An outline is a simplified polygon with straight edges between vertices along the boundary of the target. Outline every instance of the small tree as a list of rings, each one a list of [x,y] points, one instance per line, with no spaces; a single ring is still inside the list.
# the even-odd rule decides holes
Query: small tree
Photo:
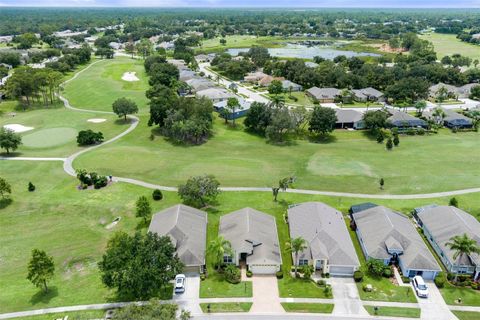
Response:
[[[232,256],[233,254],[233,250],[229,241],[223,238],[223,236],[219,236],[209,243],[207,250],[208,253],[214,257],[215,267],[216,265],[217,270],[219,269],[224,262],[224,257],[227,256]]]
[[[136,202],[136,217],[138,217],[143,218],[145,223],[147,222],[147,218],[149,218],[152,212],[152,209],[148,200],[146,196],[140,196]]]
[[[80,145],[91,145],[95,144],[100,143],[102,142],[104,138],[102,132],[95,132],[90,129],[86,130],[83,130],[78,133],[77,138],[77,143]]]
[[[291,176],[291,177],[282,178],[279,182],[278,187],[274,187],[273,186],[272,191],[274,198],[275,203],[277,201],[277,197],[278,195],[280,190],[285,191],[289,187],[295,182],[295,177]]]
[[[0,196],[4,199],[9,195],[10,195],[12,191],[11,190],[11,186],[5,179],[0,177]]]
[[[22,144],[21,140],[21,136],[13,131],[14,130],[7,129],[2,127],[1,129],[0,127],[0,148],[1,148],[5,149],[7,154],[11,153],[10,152],[10,151],[14,151]]]
[[[32,249],[32,256],[28,266],[28,272],[27,279],[31,281],[35,286],[43,288],[46,293],[48,291],[47,282],[53,277],[55,269],[53,257],[47,255],[46,252],[38,249]]]
[[[232,122],[235,127],[235,114],[237,107],[238,109],[240,105],[238,99],[234,97],[230,97],[232,98],[228,98],[226,107],[229,111],[232,116]]]
[[[269,86],[268,87],[268,92],[271,94],[277,95],[282,93],[283,91],[283,87],[281,81],[277,80],[273,80]]]
[[[457,260],[457,258],[461,258],[465,256],[469,256],[474,253],[480,254],[480,247],[475,239],[470,238],[466,233],[462,235],[458,235],[451,238],[450,241],[445,244],[448,247],[454,252],[453,257],[454,260]],[[457,281],[457,273],[454,280]],[[458,259],[461,260],[463,259]]]
[[[458,207],[458,199],[457,201],[456,197],[452,197],[449,201],[449,205],[454,207]]]
[[[161,191],[162,190],[156,189],[152,192],[152,198],[156,201],[162,200],[163,199],[163,195]]]
[[[370,274],[374,276],[378,276],[378,277],[382,276],[385,269],[385,266],[381,260],[375,259],[368,259],[367,264],[367,269],[369,273]]]
[[[35,185],[34,186],[32,182],[29,182],[28,185],[28,191],[31,192],[35,191],[36,188]]]
[[[383,189],[384,185],[385,182],[383,178],[382,177],[379,181],[380,189],[384,190]]]
[[[216,178],[212,175],[205,175],[201,176],[197,176],[189,178],[185,184],[179,186],[178,191],[179,196],[185,202],[196,206],[200,205],[202,207],[206,206],[207,203],[213,201],[217,197],[220,192],[219,188],[220,184]]]
[[[390,136],[387,140],[386,146],[387,150],[391,150],[393,147],[393,142]]]
[[[325,107],[316,106],[314,109],[309,122],[309,131],[314,133],[318,133],[324,135],[329,133],[334,130],[337,119],[336,113],[333,109]]]
[[[113,112],[119,116],[117,117],[124,117],[125,122],[127,119],[127,115],[136,113],[138,112],[138,108],[135,102],[129,99],[123,97],[116,100],[112,105]]]
[[[307,244],[306,240],[301,237],[299,237],[291,239],[291,242],[286,244],[287,250],[290,252],[294,253],[295,257],[294,265],[295,269],[295,276],[297,276],[298,272],[298,262],[299,264],[298,257],[298,253],[306,249],[307,248]]]
[[[398,146],[400,142],[398,134],[394,135],[393,140],[393,144],[396,146],[394,147],[398,147]]]

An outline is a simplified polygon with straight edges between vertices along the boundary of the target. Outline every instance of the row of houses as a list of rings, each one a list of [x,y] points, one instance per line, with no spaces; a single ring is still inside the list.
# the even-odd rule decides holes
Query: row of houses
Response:
[[[244,77],[243,81],[245,82],[252,83],[259,86],[263,87],[267,87],[275,80],[280,81],[282,85],[283,90],[286,92],[298,92],[303,90],[302,86],[293,82],[282,77],[274,77],[270,75],[266,74],[261,71],[257,71],[255,72],[249,73]]]
[[[409,217],[386,207],[370,203],[364,203],[350,207],[351,226],[355,231],[365,258],[381,260],[385,265],[392,264],[398,265],[404,276],[411,277],[419,275],[428,280],[433,279],[442,270]],[[321,202],[307,202],[291,206],[288,210],[288,221],[290,238],[303,238],[306,242],[306,248],[298,254],[297,262],[292,252],[292,260],[299,265],[310,265],[317,271],[335,276],[351,276],[361,266],[348,231],[345,219],[341,212]],[[275,218],[269,214],[247,207],[222,216],[219,223],[219,234],[231,243],[233,254],[224,256],[224,263],[239,265],[244,264],[254,274],[273,274],[281,269],[282,258]],[[471,274],[475,280],[480,276],[480,256],[476,254],[458,256],[454,260],[454,254],[446,244],[453,236],[466,234],[480,243],[480,224],[474,217],[456,207],[433,205],[414,209],[415,220],[449,272]],[[206,212],[180,204],[164,210],[154,215],[148,231],[170,237],[180,259],[186,266],[185,272],[203,272],[205,268],[206,245],[208,217]]]
[[[339,89],[335,88],[323,88],[313,87],[307,90],[306,89],[306,94],[317,101],[321,103],[332,103],[342,98],[343,91]],[[352,95],[353,100],[360,102],[380,102],[384,101],[384,97],[383,93],[371,87],[366,88],[356,89],[347,91]]]

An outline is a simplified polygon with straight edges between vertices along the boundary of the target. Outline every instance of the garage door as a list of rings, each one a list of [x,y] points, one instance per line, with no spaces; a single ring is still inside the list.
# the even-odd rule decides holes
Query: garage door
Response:
[[[249,270],[252,271],[253,274],[275,274],[278,269],[278,265],[262,265],[256,264],[258,265],[249,265]]]
[[[331,275],[353,275],[354,269],[354,267],[348,266],[330,266],[329,270]]]

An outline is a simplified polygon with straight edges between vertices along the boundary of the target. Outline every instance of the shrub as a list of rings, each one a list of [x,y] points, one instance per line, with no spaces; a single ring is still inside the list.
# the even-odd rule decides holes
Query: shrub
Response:
[[[363,272],[359,270],[355,271],[353,275],[355,282],[361,282],[363,280],[363,276],[364,276]]]
[[[374,276],[382,276],[384,271],[386,268],[383,262],[383,261],[376,259],[369,259],[367,262],[367,267],[368,273]]]
[[[383,272],[382,276],[386,278],[390,278],[392,275],[392,270],[389,268],[385,268]]]
[[[416,129],[410,128],[406,130],[406,134],[409,135],[415,135],[416,131],[414,130]]]
[[[246,276],[250,278],[250,277],[254,276],[253,275],[252,271],[248,270],[246,272]]]
[[[451,281],[452,280],[456,277],[455,276],[454,274],[449,272],[448,274],[447,272],[447,280]]]
[[[402,282],[406,283],[410,283],[410,278],[405,276],[402,276],[402,278],[401,276]]]
[[[399,144],[400,143],[398,134],[396,135],[394,135],[393,142],[393,143],[396,148]]]
[[[106,176],[98,176],[94,183],[94,187],[95,189],[99,189],[103,187],[107,186],[108,182]]]
[[[284,275],[283,276],[283,271],[277,271],[276,274],[277,279],[282,279]]]
[[[152,192],[152,198],[156,201],[162,200],[163,199],[163,195],[161,191],[162,190],[156,189]]]
[[[224,270],[224,276],[226,281],[233,284],[236,284],[240,282],[241,275],[240,271],[235,265],[231,264],[228,264]]]
[[[326,284],[328,285],[325,285],[324,292],[325,296],[330,297],[332,293],[332,289],[330,285]]]
[[[386,145],[387,150],[391,150],[393,147],[393,142],[391,138],[388,138]]]
[[[326,281],[322,279],[321,279],[317,281],[317,285],[322,287],[326,285]]]
[[[458,275],[457,280],[459,282],[464,282],[471,279],[471,276],[469,275],[461,274],[463,275]]]
[[[28,185],[28,191],[31,192],[35,191],[36,187],[31,183],[33,182],[29,182]]]
[[[302,268],[304,278],[308,279],[309,278],[310,278],[313,272],[312,268],[310,266],[306,265]]]
[[[454,207],[458,207],[458,200],[454,197],[452,197],[449,201],[449,205]]]
[[[206,279],[206,275],[205,274],[201,274],[200,277],[201,281],[204,281]]]
[[[471,283],[471,285],[472,289],[477,290],[479,290],[480,289],[480,285],[478,283],[475,282]]]
[[[435,284],[438,288],[443,288],[445,284],[446,280],[446,278],[444,274],[443,273],[439,273],[435,278],[434,280]]]
[[[80,145],[91,145],[95,144],[100,143],[102,142],[104,138],[102,132],[95,132],[89,129],[87,130],[83,130],[78,133],[77,139],[77,143]]]
[[[325,273],[325,277],[328,278],[330,277],[330,273]]]
[[[381,132],[377,135],[376,140],[378,143],[383,143],[383,142],[385,138],[384,136]]]
[[[425,135],[426,131],[424,130],[426,129],[420,128],[417,130],[417,134],[420,135]]]

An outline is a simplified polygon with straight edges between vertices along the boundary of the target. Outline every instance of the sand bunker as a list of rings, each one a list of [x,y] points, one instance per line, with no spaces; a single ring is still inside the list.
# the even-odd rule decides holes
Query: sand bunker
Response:
[[[88,119],[87,122],[94,123],[101,123],[106,121],[106,119],[100,118],[91,118],[93,119]]]
[[[136,75],[136,72],[125,72],[122,77],[122,80],[131,82],[135,81],[139,81],[139,79]]]
[[[13,131],[17,133],[19,133],[29,131],[34,129],[35,128],[31,127],[24,126],[20,124],[8,124],[3,126],[5,128]]]

